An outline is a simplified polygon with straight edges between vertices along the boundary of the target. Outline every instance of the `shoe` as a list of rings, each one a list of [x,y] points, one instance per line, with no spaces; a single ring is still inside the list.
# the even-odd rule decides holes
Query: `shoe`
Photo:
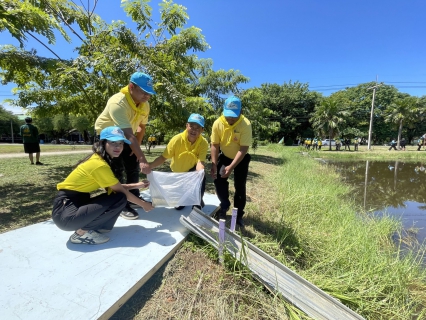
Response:
[[[240,216],[239,218],[237,217],[236,223],[240,228],[244,228],[245,226],[245,224],[242,218]]]
[[[218,222],[221,218],[222,219],[226,220],[227,216],[226,217],[227,208],[226,210],[221,208],[221,209],[218,210],[216,215],[216,219]]]
[[[202,210],[203,207],[204,209],[205,204],[203,200],[201,200],[201,205],[194,205],[193,204],[192,209],[196,208],[200,210]]]
[[[139,215],[138,214],[134,209],[129,206],[126,206],[119,215],[125,219],[131,220],[138,219]]]
[[[43,163],[42,163],[38,161],[37,160],[36,165],[43,165]]]
[[[89,231],[84,234],[85,235],[80,235],[75,232],[70,238],[70,241],[75,244],[87,244],[92,245],[101,244],[107,242],[110,238],[93,230],[89,230]]]
[[[177,206],[179,207],[174,207],[176,211],[177,210],[181,210],[185,208],[185,206]]]
[[[97,229],[99,230],[94,230],[97,232],[102,234],[107,233],[108,233],[112,230],[110,229]]]
[[[31,165],[34,165],[34,163],[31,163]]]

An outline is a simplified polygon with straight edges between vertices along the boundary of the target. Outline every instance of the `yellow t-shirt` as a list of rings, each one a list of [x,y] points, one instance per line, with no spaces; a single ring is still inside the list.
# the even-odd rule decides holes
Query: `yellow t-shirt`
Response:
[[[133,133],[136,133],[139,124],[147,124],[150,110],[150,106],[148,102],[146,102],[139,106],[143,112],[138,116],[129,104],[124,94],[120,92],[111,97],[108,101],[106,106],[102,113],[100,114],[95,123],[95,128],[98,134],[100,134],[101,130],[107,127],[112,126],[117,126],[122,129],[127,128],[132,128]],[[136,120],[135,117],[138,117]]]
[[[69,190],[87,193],[92,192],[100,188],[105,188],[119,183],[118,179],[114,175],[109,165],[97,154],[93,154],[88,160],[77,166],[77,168],[72,171],[65,180],[57,185],[57,190]]]
[[[245,117],[234,129],[234,136],[230,144],[226,146],[226,144],[230,137],[232,133],[228,130],[222,138],[222,136],[226,128],[219,118],[214,122],[212,130],[211,141],[212,144],[219,144],[221,150],[225,156],[231,159],[234,159],[241,146],[251,146],[252,142],[252,129],[250,121]]]
[[[202,139],[197,148],[191,149],[197,147],[197,142],[189,146],[189,151],[195,155],[185,153],[187,150],[181,134],[177,134],[171,139],[163,153],[162,156],[167,159],[172,159],[170,167],[173,172],[187,172],[196,165],[198,161],[205,162],[208,148],[208,143],[206,139],[200,135],[198,139]]]

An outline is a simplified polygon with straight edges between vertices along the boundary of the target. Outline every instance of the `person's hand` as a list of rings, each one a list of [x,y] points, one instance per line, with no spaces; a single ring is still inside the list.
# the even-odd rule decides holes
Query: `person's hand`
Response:
[[[142,202],[144,203],[140,206],[145,210],[143,211],[148,212],[154,209],[154,207],[151,202]]]
[[[213,164],[210,171],[211,177],[215,180],[217,177],[217,168],[215,164]]]
[[[151,170],[149,164],[145,162],[140,162],[140,168],[142,173],[147,174],[151,173]]]
[[[137,182],[139,183],[135,183],[135,187],[140,189],[141,188],[145,188],[149,187],[150,183],[148,180],[144,180],[142,181]]]
[[[232,170],[230,166],[226,166],[222,171],[221,169],[220,175],[221,173],[221,178],[228,178],[232,172]]]

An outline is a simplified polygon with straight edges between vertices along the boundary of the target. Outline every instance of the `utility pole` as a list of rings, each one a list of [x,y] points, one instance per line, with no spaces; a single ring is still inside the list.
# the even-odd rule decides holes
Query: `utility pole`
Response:
[[[373,122],[374,111],[374,107],[375,93],[377,88],[383,84],[377,84],[377,79],[378,77],[376,75],[376,85],[366,89],[368,90],[373,89],[373,94],[371,110],[370,119],[369,129],[368,144],[368,150],[371,150],[371,141]]]
[[[13,145],[14,142],[14,138],[13,127],[13,121],[11,118],[10,122],[11,128],[11,135],[12,141],[11,139]]]

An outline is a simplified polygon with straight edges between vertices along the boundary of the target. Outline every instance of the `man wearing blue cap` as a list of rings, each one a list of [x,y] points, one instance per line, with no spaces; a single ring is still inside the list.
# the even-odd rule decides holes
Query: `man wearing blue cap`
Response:
[[[222,116],[214,122],[211,137],[211,154],[212,162],[211,175],[214,180],[217,195],[220,201],[220,209],[218,212],[218,219],[226,219],[226,214],[231,204],[229,200],[229,184],[228,179],[231,173],[234,172],[234,185],[235,189],[234,200],[234,207],[238,208],[237,223],[240,227],[244,227],[243,216],[246,203],[246,185],[249,163],[251,158],[248,152],[249,147],[252,143],[252,130],[250,121],[241,114],[242,105],[240,99],[234,95],[225,100]]]
[[[150,110],[149,100],[152,95],[156,94],[153,88],[152,78],[147,74],[140,72],[135,72],[131,77],[128,85],[120,90],[120,92],[114,95],[109,99],[105,108],[95,122],[95,128],[98,134],[105,128],[111,126],[116,126],[122,129],[126,137],[132,144],[125,144],[124,149],[120,156],[124,163],[126,175],[126,183],[137,183],[139,180],[139,170],[146,174],[150,173],[150,169],[145,156],[141,148],[141,143],[144,136]],[[127,219],[138,219],[138,213],[128,203],[120,215]],[[140,194],[138,188],[130,191],[139,198]]]
[[[204,163],[206,159],[208,147],[208,141],[200,134],[203,132],[205,123],[204,117],[198,114],[191,114],[187,121],[186,128],[182,133],[176,135],[171,139],[162,155],[155,159],[150,165],[150,169],[154,169],[164,163],[168,159],[172,158],[170,167],[173,172],[184,172],[204,170]],[[201,204],[196,206],[199,208],[204,207],[204,203],[202,199],[205,191],[206,178],[204,177],[201,188]],[[180,210],[184,208],[184,206],[175,207],[176,210]]]

